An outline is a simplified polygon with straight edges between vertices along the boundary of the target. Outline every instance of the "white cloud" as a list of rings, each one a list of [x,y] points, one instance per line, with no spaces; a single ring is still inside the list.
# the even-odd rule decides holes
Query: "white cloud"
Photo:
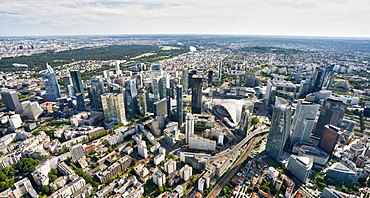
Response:
[[[314,35],[370,36],[370,0],[263,0],[236,0],[232,1],[218,0],[209,1],[199,0],[180,1],[168,0],[141,0],[137,1],[131,0],[122,1],[116,0],[65,0],[61,1],[51,0],[0,0],[0,20],[6,20],[9,27],[29,24],[42,27],[43,31],[49,31],[49,34],[61,30],[75,34],[85,34],[150,33],[227,33],[250,34]],[[2,28],[0,22],[0,36],[12,32],[8,29]]]

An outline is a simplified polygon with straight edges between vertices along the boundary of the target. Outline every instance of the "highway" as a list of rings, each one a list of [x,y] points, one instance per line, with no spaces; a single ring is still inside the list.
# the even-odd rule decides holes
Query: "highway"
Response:
[[[228,155],[230,155],[230,153],[234,153],[235,151],[239,150],[250,140],[254,137],[261,134],[268,132],[269,130],[267,127],[266,129],[264,124],[262,127],[258,128],[254,131],[252,132],[248,135],[241,141],[237,144],[231,149],[228,149],[223,151],[219,153],[214,156],[211,157],[211,160],[218,159],[216,158],[222,157]]]
[[[239,169],[242,164],[247,158],[248,157],[255,146],[263,137],[264,136],[255,136],[257,137],[252,136],[252,140],[248,145],[245,151],[237,160],[234,165],[220,180],[216,185],[214,188],[207,197],[208,198],[214,198],[218,196],[221,191],[224,187],[230,180]]]

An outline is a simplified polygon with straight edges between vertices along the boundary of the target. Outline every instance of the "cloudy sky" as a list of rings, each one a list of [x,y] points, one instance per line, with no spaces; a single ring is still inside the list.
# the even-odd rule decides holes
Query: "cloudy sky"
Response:
[[[235,34],[258,35],[291,35],[314,36],[351,36],[370,37],[370,0],[105,0],[0,0],[0,36],[66,35],[130,34],[178,34]]]

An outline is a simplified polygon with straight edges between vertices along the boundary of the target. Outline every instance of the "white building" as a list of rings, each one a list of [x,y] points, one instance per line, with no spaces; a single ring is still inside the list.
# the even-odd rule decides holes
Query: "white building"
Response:
[[[156,166],[160,164],[165,158],[165,155],[161,154],[160,154],[155,157],[154,158],[154,163]]]
[[[22,124],[22,120],[20,115],[18,114],[17,114],[10,116],[9,121],[9,122],[11,126],[11,127],[15,128],[19,128]]]
[[[146,158],[148,157],[148,152],[147,148],[141,145],[139,145],[137,146],[138,150],[138,154],[143,157]]]
[[[157,171],[153,174],[153,182],[158,186],[164,186],[166,182],[166,177],[164,173],[159,170]]]
[[[187,181],[192,175],[192,170],[194,169],[190,166],[186,164],[183,168],[180,169],[180,176],[183,180]]]
[[[172,159],[168,160],[164,163],[164,167],[165,173],[166,171],[169,175],[170,174],[176,170],[176,161],[175,161]]]

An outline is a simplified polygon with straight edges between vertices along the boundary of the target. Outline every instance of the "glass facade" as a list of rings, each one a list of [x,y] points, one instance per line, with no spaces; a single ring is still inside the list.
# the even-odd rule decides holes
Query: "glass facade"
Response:
[[[281,157],[282,156],[284,147],[288,138],[290,132],[291,122],[291,109],[288,103],[285,99],[277,97],[276,96],[275,105],[273,108],[273,111],[271,124],[269,134],[267,140],[266,146],[266,150],[267,154],[273,158],[278,161]]]

